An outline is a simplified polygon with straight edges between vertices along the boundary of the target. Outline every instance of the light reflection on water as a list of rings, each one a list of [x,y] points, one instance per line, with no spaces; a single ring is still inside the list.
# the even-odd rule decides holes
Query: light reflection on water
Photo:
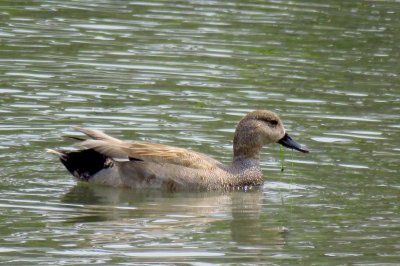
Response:
[[[99,187],[78,186],[73,188],[61,198],[62,202],[48,202],[43,206],[33,206],[43,204],[39,201],[29,200],[11,200],[9,205],[5,204],[0,204],[7,212],[9,220],[15,215],[27,217],[18,222],[24,224],[29,232],[24,231],[11,234],[4,240],[9,244],[16,244],[34,241],[46,241],[46,236],[51,236],[54,248],[41,250],[30,250],[31,253],[42,252],[68,258],[73,255],[87,257],[91,257],[98,253],[100,257],[121,256],[135,257],[154,260],[156,254],[163,258],[170,257],[173,252],[175,258],[184,257],[188,258],[197,257],[204,257],[211,258],[225,255],[224,252],[217,252],[203,240],[208,236],[217,241],[232,238],[244,245],[259,245],[261,249],[272,249],[272,246],[279,247],[283,244],[285,231],[283,227],[263,226],[261,198],[261,191],[247,192],[236,192],[225,194],[218,193],[176,194],[171,194],[154,191],[131,193],[133,191]],[[229,227],[231,231],[230,235],[219,225],[232,215],[233,219]],[[41,216],[45,227],[39,226],[33,221],[37,220],[36,216]],[[13,252],[25,250],[7,249],[2,252]],[[31,239],[31,234],[40,235],[39,239]],[[260,235],[269,238],[267,245]],[[82,247],[79,239],[87,243]],[[242,225],[245,219],[247,225]],[[256,235],[253,228],[257,228]],[[204,232],[199,235],[195,232]],[[13,208],[18,210],[16,214]]]
[[[318,3],[297,1],[184,2],[164,1],[151,2],[93,1],[67,3],[60,1],[22,2],[4,1],[0,4],[2,16],[0,62],[2,77],[0,81],[0,201],[2,226],[0,246],[1,261],[8,265],[17,264],[125,264],[133,260],[149,263],[213,263],[338,264],[354,262],[369,264],[398,262],[398,213],[399,132],[398,41],[399,5],[390,1],[371,1]],[[71,132],[71,125],[84,125],[102,129],[118,137],[153,141],[195,149],[227,162],[231,159],[231,139],[236,122],[248,111],[265,108],[276,110],[282,117],[289,133],[313,151],[306,156],[286,150],[282,173],[279,150],[276,146],[263,149],[262,160],[266,183],[260,191],[251,192],[167,194],[153,191],[143,192],[77,185],[54,159],[44,153],[45,148],[67,147],[71,144],[59,138]]]

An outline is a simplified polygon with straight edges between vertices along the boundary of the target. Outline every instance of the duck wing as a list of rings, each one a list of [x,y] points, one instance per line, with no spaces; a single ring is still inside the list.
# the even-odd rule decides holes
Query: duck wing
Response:
[[[211,169],[219,166],[220,162],[204,154],[182,148],[160,144],[137,141],[123,141],[112,137],[98,130],[76,127],[74,128],[92,138],[81,142],[80,145],[86,148],[95,150],[100,153],[113,158],[120,158],[124,159],[148,161],[163,164],[171,164],[198,169]]]

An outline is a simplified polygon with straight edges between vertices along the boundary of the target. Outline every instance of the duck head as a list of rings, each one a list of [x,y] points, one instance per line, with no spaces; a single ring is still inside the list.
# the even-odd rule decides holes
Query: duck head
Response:
[[[297,150],[305,153],[309,152],[307,149],[295,141],[289,136],[284,127],[283,124],[278,115],[273,112],[266,110],[259,110],[248,113],[245,117],[241,119],[236,128],[233,145],[234,151],[234,158],[238,159],[239,158],[259,159],[259,152],[264,144],[279,143],[285,147]]]

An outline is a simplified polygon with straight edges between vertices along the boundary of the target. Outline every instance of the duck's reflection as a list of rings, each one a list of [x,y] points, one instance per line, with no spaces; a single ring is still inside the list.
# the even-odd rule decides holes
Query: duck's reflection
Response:
[[[272,217],[270,213],[263,211],[267,204],[263,204],[262,199],[262,192],[258,190],[253,192],[236,192],[231,194],[231,210],[232,214],[231,227],[231,231],[232,239],[241,244],[263,244],[274,243],[274,245],[281,245],[285,244],[285,235],[287,230],[279,224],[276,217]]]
[[[118,189],[100,186],[89,186],[85,184],[78,184],[63,196],[63,202],[71,204],[83,205],[82,212],[72,217],[68,218],[67,223],[82,223],[112,221],[113,225],[117,224],[126,223],[131,227],[140,220],[136,227],[151,223],[154,231],[159,226],[162,231],[175,230],[182,234],[182,229],[187,230],[188,234],[200,235],[205,236],[219,234],[223,237],[241,244],[273,245],[276,247],[285,243],[285,231],[281,226],[277,226],[278,221],[267,214],[263,214],[262,191],[258,189],[247,191],[211,192],[192,192],[170,193],[157,190],[144,190]],[[139,230],[146,230],[146,228],[135,228]]]

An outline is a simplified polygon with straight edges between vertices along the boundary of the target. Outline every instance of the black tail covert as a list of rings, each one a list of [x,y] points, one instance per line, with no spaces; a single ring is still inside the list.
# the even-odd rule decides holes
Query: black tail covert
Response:
[[[60,160],[70,173],[74,176],[80,180],[84,181],[88,181],[92,176],[101,170],[107,168],[112,167],[113,163],[111,159],[104,155],[99,153],[92,149],[86,149],[86,150],[67,152],[63,152],[63,156],[60,157]]]

